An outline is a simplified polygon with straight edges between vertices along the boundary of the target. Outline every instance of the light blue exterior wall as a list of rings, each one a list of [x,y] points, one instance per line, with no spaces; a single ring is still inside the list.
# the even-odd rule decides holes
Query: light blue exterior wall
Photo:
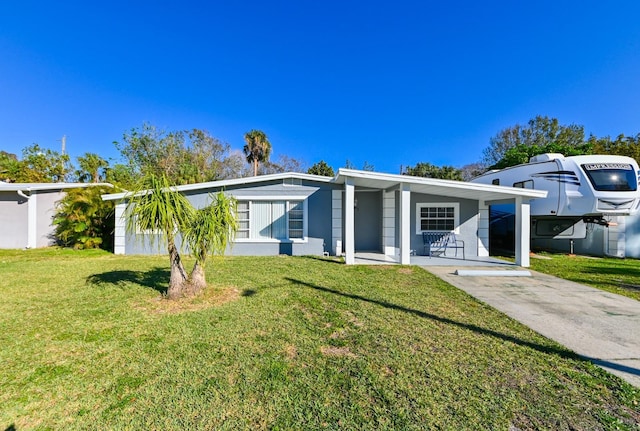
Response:
[[[426,194],[412,193],[411,198],[411,249],[414,250],[416,255],[424,255],[424,247],[422,235],[416,233],[417,229],[417,205],[421,203],[459,203],[459,233],[456,233],[456,238],[464,241],[464,249],[466,257],[476,257],[478,254],[478,202],[474,200],[460,199]],[[454,253],[450,249],[447,254]]]
[[[355,249],[358,251],[371,251],[380,252],[382,249],[382,191],[356,191],[355,196],[357,200],[357,205],[354,209]]]
[[[226,254],[231,255],[275,255],[279,254],[298,255],[320,255],[331,250],[331,216],[332,202],[331,191],[339,186],[318,182],[303,180],[300,185],[286,185],[281,179],[247,186],[230,186],[225,188],[223,192],[240,200],[247,199],[271,199],[275,200],[292,199],[305,199],[307,203],[307,237],[303,240],[270,240],[254,241],[247,239],[237,240],[228,247]],[[126,232],[125,254],[166,254],[166,243],[159,240],[160,248],[152,246],[148,235],[134,234]],[[211,200],[210,194],[218,193],[220,188],[212,188],[184,192],[184,194],[197,209],[208,205]]]
[[[5,249],[17,249],[27,247],[28,225],[28,200],[18,195],[14,190],[10,192],[0,192],[0,248]]]

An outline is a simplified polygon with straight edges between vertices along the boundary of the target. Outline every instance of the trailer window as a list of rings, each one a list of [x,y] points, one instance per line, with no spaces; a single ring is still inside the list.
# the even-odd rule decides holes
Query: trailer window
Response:
[[[595,190],[600,191],[637,191],[637,183],[636,174],[631,164],[623,163],[592,163],[590,164],[583,164],[582,166]]]
[[[514,183],[513,186],[514,187],[516,188],[533,189],[533,181],[531,180],[525,180],[527,181],[522,181]]]

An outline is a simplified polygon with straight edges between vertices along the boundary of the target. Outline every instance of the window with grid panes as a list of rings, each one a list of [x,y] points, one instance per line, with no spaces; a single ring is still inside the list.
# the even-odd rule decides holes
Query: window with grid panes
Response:
[[[238,229],[236,233],[236,238],[240,238],[244,239],[249,238],[250,229],[249,218],[249,201],[237,201],[237,207]]]
[[[417,213],[417,218],[416,222],[417,226],[417,233],[420,233],[424,231],[441,231],[452,232],[457,230],[459,205],[455,202],[450,204],[418,204]]]
[[[293,239],[304,239],[304,201],[288,201],[245,200],[247,201],[238,201],[237,208],[238,223],[239,227],[236,234],[236,239],[276,239],[280,240]]]
[[[304,234],[304,212],[303,201],[288,201],[289,207],[288,215],[289,219],[289,238],[292,239],[296,238],[299,239],[303,238]]]

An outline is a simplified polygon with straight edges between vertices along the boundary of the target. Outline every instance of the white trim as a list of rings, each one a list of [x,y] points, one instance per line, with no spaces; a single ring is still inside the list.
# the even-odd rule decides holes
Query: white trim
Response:
[[[395,197],[395,190],[383,191],[383,221],[382,225],[383,251],[386,256],[396,256],[395,231],[395,204],[396,206]]]
[[[84,188],[97,186],[114,187],[112,184],[108,183],[5,183],[0,181],[0,191],[18,191],[18,190],[31,192],[32,191],[59,190],[74,188]]]
[[[308,243],[308,200],[307,196],[292,195],[284,196],[263,196],[244,196],[234,197],[238,201],[249,202],[249,236],[251,236],[253,220],[251,216],[252,212],[253,201],[261,201],[268,202],[285,201],[285,207],[287,238],[282,239],[272,238],[235,238],[233,242],[240,243]],[[289,203],[293,201],[303,202],[303,238],[288,238],[289,234]]]
[[[416,203],[416,212],[415,216],[416,224],[416,234],[421,235],[426,231],[434,231],[433,229],[421,230],[421,208],[446,207],[454,207],[454,229],[450,231],[458,234],[460,230],[460,202],[422,202],[420,203]]]
[[[342,212],[343,204],[342,202],[343,198],[343,190],[332,190],[332,249],[333,255],[338,256],[343,254],[342,240],[343,236],[343,210]]]
[[[355,222],[354,218],[355,186],[353,178],[346,178],[345,183],[345,224],[344,222],[345,230],[345,239],[344,243],[345,259],[345,265],[355,264]]]
[[[208,182],[175,186],[170,189],[181,192],[187,191],[191,191],[240,185],[251,185],[257,183],[282,180],[291,178],[326,183],[332,182],[334,178],[323,176],[299,173],[282,173],[265,175]],[[102,195],[102,200],[114,200],[123,199],[133,196],[132,192],[119,193]],[[293,187],[301,187],[299,186],[290,186]]]
[[[410,264],[411,247],[410,234],[410,223],[411,219],[410,217],[411,185],[402,183],[400,189],[400,263],[406,265]]]
[[[530,204],[528,200],[525,201],[522,197],[517,197],[516,202],[515,227],[515,263],[520,266],[525,267],[530,267]]]
[[[32,191],[28,199],[28,220],[27,243],[27,248],[37,248],[37,204],[38,194],[34,191]]]
[[[483,202],[479,201],[478,204],[479,205],[478,212],[478,235],[477,233],[478,241],[478,257],[489,257],[489,207]]]

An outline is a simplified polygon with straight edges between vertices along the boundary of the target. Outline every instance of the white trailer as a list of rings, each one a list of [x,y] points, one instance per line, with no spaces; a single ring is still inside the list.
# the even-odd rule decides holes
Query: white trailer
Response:
[[[607,226],[609,216],[620,216],[636,214],[640,208],[640,191],[638,187],[639,167],[635,160],[624,156],[602,155],[590,155],[565,157],[561,154],[549,153],[532,157],[528,163],[500,170],[490,171],[472,180],[472,182],[544,190],[549,193],[545,199],[536,199],[531,202],[532,238],[545,238],[568,239],[586,237],[586,224],[593,223]]]

